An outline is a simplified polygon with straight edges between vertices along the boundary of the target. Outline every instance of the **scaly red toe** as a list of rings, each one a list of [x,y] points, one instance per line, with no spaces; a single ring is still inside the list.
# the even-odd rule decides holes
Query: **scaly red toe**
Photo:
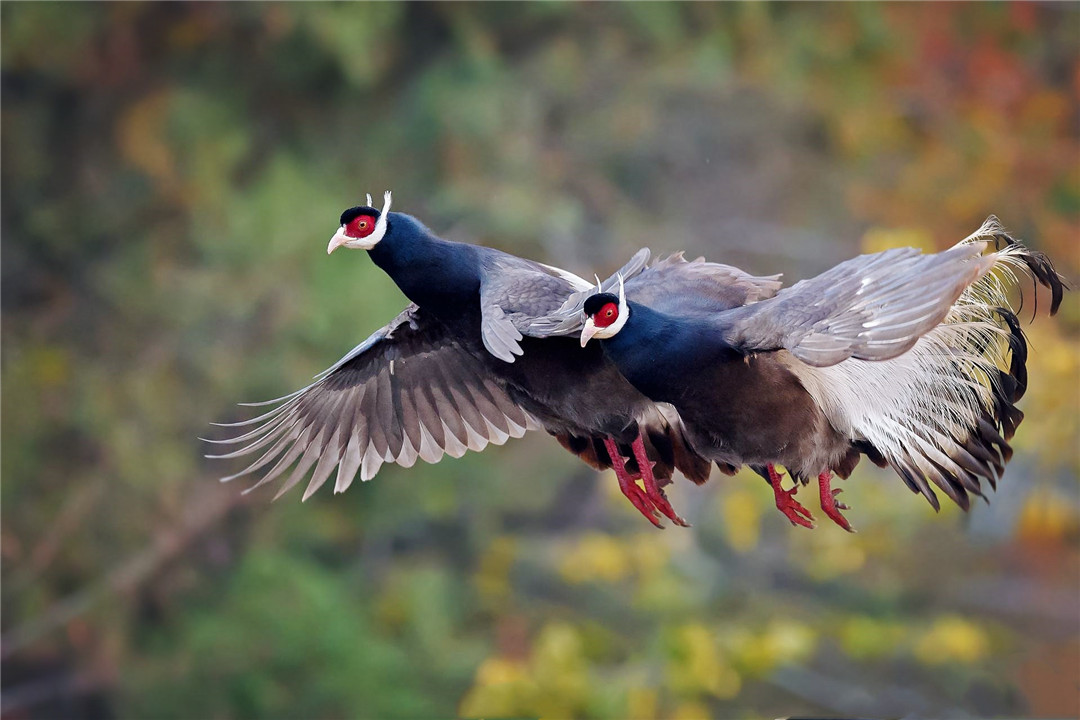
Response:
[[[676,524],[683,527],[690,527],[689,523],[683,519],[675,512],[663,491],[660,487],[653,473],[654,463],[648,460],[642,437],[639,435],[632,444],[632,448],[639,467],[641,471],[646,495],[654,507]]]
[[[830,488],[831,473],[827,471],[818,476],[819,486],[819,494],[821,507],[824,513],[838,525],[846,531],[854,533],[855,531],[840,510],[851,509],[845,504],[837,501],[836,496],[843,491],[839,488],[835,489]]]
[[[664,529],[653,503],[648,496],[637,484],[634,477],[630,475],[625,465],[625,458],[622,457],[614,440],[610,438],[605,438],[604,443],[612,462],[612,467],[615,471],[618,479],[620,490],[641,514],[659,529]]]
[[[813,517],[809,510],[793,498],[798,488],[797,483],[789,490],[783,490],[781,484],[783,475],[777,471],[773,465],[769,464],[767,468],[770,484],[773,489],[777,508],[785,515],[793,525],[798,525],[810,529],[814,529]]]

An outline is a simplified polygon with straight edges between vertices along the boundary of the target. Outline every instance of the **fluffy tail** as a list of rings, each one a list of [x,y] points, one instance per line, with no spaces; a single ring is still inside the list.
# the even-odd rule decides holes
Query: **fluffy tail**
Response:
[[[940,505],[931,482],[964,509],[969,508],[969,494],[983,496],[981,480],[986,479],[993,489],[1013,452],[1008,443],[1025,415],[1015,405],[1026,392],[1028,345],[1008,297],[1018,283],[1018,274],[1025,274],[1051,291],[1051,316],[1058,310],[1066,285],[1046,255],[1021,245],[1007,234],[993,215],[960,244],[992,242],[996,250],[987,256],[995,262],[991,270],[966,288],[941,323],[922,337],[908,352],[890,360],[875,362],[848,360],[831,367],[814,369],[820,380],[819,392],[830,396],[818,399],[836,428],[851,435],[856,447],[881,466],[892,466],[914,492],[922,493],[936,509]]]

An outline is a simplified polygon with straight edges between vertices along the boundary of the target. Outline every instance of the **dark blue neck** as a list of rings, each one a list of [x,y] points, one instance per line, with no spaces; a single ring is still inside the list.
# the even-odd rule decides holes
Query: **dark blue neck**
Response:
[[[415,218],[401,213],[389,213],[386,235],[369,253],[373,261],[390,276],[407,297],[421,307],[438,315],[452,315],[479,308],[478,297],[480,278],[480,269],[476,247],[440,239]]]
[[[623,329],[612,338],[602,341],[605,351],[626,378],[646,395],[655,400],[675,402],[686,388],[685,377],[702,363],[722,360],[732,353],[720,337],[715,326],[706,320],[672,316],[633,302],[628,302],[630,315]]]

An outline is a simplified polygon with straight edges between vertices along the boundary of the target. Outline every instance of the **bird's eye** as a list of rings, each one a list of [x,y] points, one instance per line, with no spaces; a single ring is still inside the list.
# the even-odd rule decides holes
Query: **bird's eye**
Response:
[[[595,324],[599,327],[607,327],[613,324],[618,319],[619,310],[615,303],[607,303],[595,314],[594,319]]]
[[[368,225],[367,221],[361,221],[358,225],[359,229],[366,229]]]

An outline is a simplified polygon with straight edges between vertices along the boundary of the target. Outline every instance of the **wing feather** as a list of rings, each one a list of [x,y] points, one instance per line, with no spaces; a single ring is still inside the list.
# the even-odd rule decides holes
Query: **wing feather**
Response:
[[[429,382],[414,388],[413,397],[422,420],[424,430],[430,437],[431,441],[440,449],[444,447],[444,422],[440,419],[444,416],[440,411],[438,402],[435,397],[434,382]]]
[[[339,426],[321,455],[308,485],[304,492],[303,499],[307,498],[323,485],[340,462],[345,449],[341,445],[340,441],[344,434]],[[275,495],[275,499],[283,494],[286,490],[285,486]]]
[[[364,341],[304,389],[281,398],[278,406],[252,419],[229,425],[242,430],[235,436],[209,442],[241,446],[214,458],[257,457],[245,467],[222,481],[259,473],[257,481],[245,493],[275,480],[292,470],[274,497],[279,497],[310,476],[302,498],[306,500],[337,471],[334,492],[345,491],[357,475],[366,482],[387,462],[408,466],[420,459],[433,464],[446,455],[459,458],[467,449],[481,450],[490,443],[500,444],[538,425],[488,374],[483,362],[455,341],[444,326],[412,305],[385,327]]]
[[[676,313],[680,315],[717,313],[774,296],[782,285],[778,276],[757,277],[732,266],[708,262],[701,258],[688,262],[680,251],[648,265],[650,254],[647,248],[639,251],[624,267],[601,283],[604,292],[617,291],[619,275],[623,277],[628,299],[666,313]],[[586,299],[597,292],[594,286],[569,295],[558,309],[532,320],[522,332],[533,337],[568,336],[580,334],[584,322],[583,309]]]
[[[402,430],[409,446],[414,449],[419,447],[421,439],[420,417],[414,400],[415,392],[413,388],[406,388],[401,386],[400,381],[395,381],[394,395],[396,402],[398,424]]]
[[[361,445],[357,435],[353,434],[349,440],[345,452],[338,465],[338,470],[335,480],[334,493],[344,492],[350,486],[360,467],[362,459]],[[304,501],[315,491],[312,488],[311,492],[305,493]]]
[[[745,353],[785,348],[803,362],[820,367],[834,365],[850,357],[868,360],[888,360],[909,350],[921,336],[941,323],[963,291],[991,268],[994,261],[980,256],[987,244],[979,242],[959,245],[940,253],[925,255],[913,248],[899,248],[851,259],[812,279],[799,282],[770,299],[723,313],[724,342]]]

